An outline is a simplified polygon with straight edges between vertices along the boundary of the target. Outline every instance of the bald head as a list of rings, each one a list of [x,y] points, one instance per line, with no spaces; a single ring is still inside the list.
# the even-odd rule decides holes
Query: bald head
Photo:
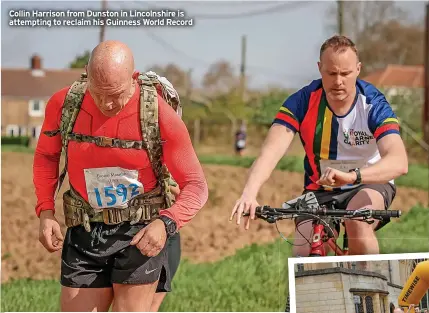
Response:
[[[134,61],[133,54],[127,45],[119,41],[109,40],[101,43],[94,48],[91,54],[87,69],[89,78],[96,82],[100,81],[100,83],[108,82],[112,80],[116,80],[124,76],[131,77],[134,70]]]
[[[132,77],[134,70],[134,61],[133,54],[127,45],[121,42],[113,40],[109,40],[101,43],[94,48],[92,52],[86,69],[88,77],[88,88],[97,105],[103,114],[110,116],[116,115],[125,105],[124,100],[128,101],[134,90],[133,78]]]

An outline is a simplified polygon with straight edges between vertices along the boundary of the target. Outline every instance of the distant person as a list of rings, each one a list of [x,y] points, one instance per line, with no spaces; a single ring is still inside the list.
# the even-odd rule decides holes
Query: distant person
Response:
[[[288,150],[294,137],[298,133],[306,154],[304,161],[304,193],[313,192],[320,204],[324,204],[337,200],[339,209],[348,210],[358,210],[364,208],[371,208],[377,210],[388,210],[396,194],[394,179],[406,174],[408,170],[407,153],[400,135],[398,119],[382,92],[368,82],[358,79],[361,68],[357,49],[353,41],[344,36],[333,36],[325,41],[320,48],[318,67],[321,77],[301,88],[285,100],[274,119],[260,153],[250,169],[242,194],[235,203],[230,216],[230,220],[237,214],[236,218],[239,225],[244,213],[250,213],[250,217],[244,217],[245,229],[249,228],[251,220],[255,219],[255,209],[259,205],[256,199],[261,187],[269,178],[278,163]],[[345,220],[345,226],[347,231],[350,255],[378,254],[380,250],[375,231],[385,225],[390,220],[376,221],[370,224],[355,220]],[[308,256],[311,248],[310,241],[313,225],[304,221],[310,217],[295,219],[296,227],[293,249],[293,256]],[[289,179],[286,173],[285,182]]]
[[[246,141],[247,137],[246,130],[246,126],[243,124],[242,124],[237,132],[236,131],[235,138],[235,146],[236,154],[240,155],[238,156],[243,156],[244,151],[246,147]]]

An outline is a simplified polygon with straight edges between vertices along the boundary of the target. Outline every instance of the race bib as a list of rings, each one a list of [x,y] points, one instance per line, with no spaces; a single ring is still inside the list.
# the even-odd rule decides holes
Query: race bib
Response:
[[[119,167],[108,167],[104,168],[100,168],[84,169],[85,180],[89,203],[96,211],[100,211],[104,208],[126,208],[129,200],[140,194],[144,193],[144,187],[138,180],[138,170],[133,170],[123,169]]]
[[[361,168],[366,167],[366,162],[362,160],[331,160],[321,159],[320,161],[320,165],[321,173],[323,174],[328,167],[339,170],[343,172],[349,172],[349,170],[356,168]]]

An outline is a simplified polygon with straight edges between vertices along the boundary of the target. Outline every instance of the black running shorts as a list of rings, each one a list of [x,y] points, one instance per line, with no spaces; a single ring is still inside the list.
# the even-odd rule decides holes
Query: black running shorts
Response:
[[[100,288],[111,287],[113,283],[120,284],[148,284],[159,280],[158,290],[162,292],[171,291],[171,278],[167,254],[167,244],[156,257],[148,257],[142,254],[138,248],[129,244],[135,234],[146,225],[141,224],[131,225],[127,221],[117,225],[107,225],[103,223],[91,223],[91,232],[86,232],[83,226],[76,226],[67,229],[65,240],[62,252],[61,277],[61,284],[66,287],[81,288]]]

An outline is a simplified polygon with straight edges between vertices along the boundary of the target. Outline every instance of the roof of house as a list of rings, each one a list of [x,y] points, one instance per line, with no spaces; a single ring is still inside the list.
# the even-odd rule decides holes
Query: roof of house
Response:
[[[28,69],[1,69],[2,80],[1,81],[1,95],[3,96],[21,98],[49,98],[56,92],[61,89],[69,86],[80,77],[80,74],[84,72],[84,69],[59,69],[55,70],[49,69],[36,70]],[[204,103],[208,101],[199,90],[193,90],[191,97],[192,101],[199,103]],[[185,97],[186,93],[179,89],[178,90],[180,97]]]
[[[1,72],[2,77],[1,84],[1,95],[4,96],[16,97],[47,98],[51,97],[54,93],[63,88],[71,85],[75,80],[79,78],[84,69],[45,70],[19,69],[2,69]]]
[[[374,85],[378,87],[394,87],[417,88],[424,88],[424,66],[407,66],[403,65],[389,64],[386,68],[375,71],[363,78],[363,80],[367,81]]]

